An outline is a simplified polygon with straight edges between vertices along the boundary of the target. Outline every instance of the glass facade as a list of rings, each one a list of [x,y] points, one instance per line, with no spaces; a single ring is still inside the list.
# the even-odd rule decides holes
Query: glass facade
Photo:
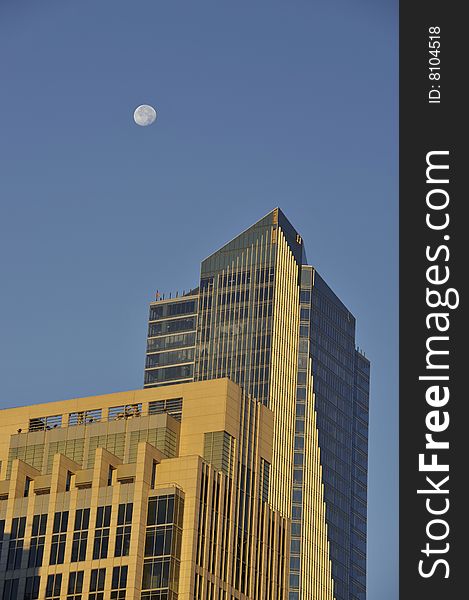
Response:
[[[354,526],[359,518],[360,536],[366,539],[367,428],[369,377],[360,376],[357,369],[364,370],[369,376],[369,361],[355,350],[355,319],[318,274],[314,271],[314,280],[311,299],[311,353],[313,369],[313,382],[326,504],[326,516],[330,546],[336,600],[365,599],[366,591],[365,583],[366,573],[364,567],[366,554],[360,550],[361,559],[353,557],[358,549]],[[364,424],[357,435],[354,430],[363,422],[354,415],[360,405],[366,416]],[[360,499],[354,494],[357,490],[354,473],[360,478]],[[360,434],[362,452],[356,449],[357,442]],[[359,577],[359,585],[351,584]],[[361,388],[356,387],[359,380]]]
[[[154,496],[148,500],[148,507],[144,559],[141,600],[176,600],[178,591],[184,504],[183,498],[178,494]]]
[[[193,380],[198,307],[198,297],[191,292],[191,296],[183,296],[174,299],[157,301],[150,306],[146,361],[145,368],[145,387],[151,387],[173,383],[180,383]]]

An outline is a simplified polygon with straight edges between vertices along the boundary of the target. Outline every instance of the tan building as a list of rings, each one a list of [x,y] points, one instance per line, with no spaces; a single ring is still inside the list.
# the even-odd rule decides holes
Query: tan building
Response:
[[[0,596],[5,600],[39,599],[58,600],[102,600],[277,599],[286,598],[291,522],[272,509],[268,500],[274,422],[271,410],[244,394],[240,387],[226,378],[7,409],[0,412]]]

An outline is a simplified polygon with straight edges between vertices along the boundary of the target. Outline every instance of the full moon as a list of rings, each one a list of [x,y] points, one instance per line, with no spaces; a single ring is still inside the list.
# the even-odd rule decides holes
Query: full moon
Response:
[[[148,105],[140,105],[135,109],[134,114],[134,120],[137,125],[142,126],[147,126],[152,124],[156,120],[157,116],[157,112],[152,106]]]

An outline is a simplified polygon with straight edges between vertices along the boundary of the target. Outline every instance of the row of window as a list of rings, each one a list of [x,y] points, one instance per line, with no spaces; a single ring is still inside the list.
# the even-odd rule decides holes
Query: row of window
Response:
[[[193,378],[193,370],[194,364],[188,364],[179,366],[165,367],[154,370],[146,371],[145,374],[145,385],[174,380]]]
[[[181,318],[172,320],[162,321],[154,323],[150,323],[148,331],[148,337],[154,337],[160,335],[175,333],[179,332],[195,330],[197,318],[195,317],[191,317],[189,318]]]
[[[109,547],[111,512],[111,506],[100,506],[97,510],[92,556],[93,559],[107,558]],[[54,518],[49,565],[64,564],[69,515],[69,511],[55,512]],[[133,503],[119,504],[114,552],[114,557],[129,556]],[[71,553],[71,562],[85,561],[88,539],[90,508],[76,510]],[[21,568],[23,555],[26,521],[26,517],[15,517],[12,521],[12,525],[8,548],[7,571]],[[46,530],[48,514],[34,515],[28,560],[28,567],[40,567],[43,563]],[[0,544],[3,540],[4,520],[0,524],[1,531]]]
[[[195,343],[196,336],[195,332],[187,332],[189,333],[184,333],[172,335],[167,335],[163,337],[152,338],[148,339],[147,346],[147,352],[152,352],[164,350],[169,350],[177,348],[188,347],[193,346]]]
[[[187,314],[192,314],[197,312],[197,301],[193,300],[189,301],[177,301],[173,303],[158,304],[150,307],[150,311],[149,320],[151,321],[167,317],[182,315]]]
[[[46,583],[45,600],[60,600],[61,594],[66,592],[68,600],[81,600],[83,592],[84,571],[77,571],[68,573],[68,581],[66,587],[63,585],[65,577],[62,573],[48,575]],[[128,570],[128,566],[118,566],[112,568],[111,587],[111,600],[125,600]],[[106,578],[106,568],[91,569],[88,600],[104,600],[104,590]],[[33,576],[26,579],[23,600],[38,600],[41,580],[40,576]],[[19,600],[19,587],[20,579],[7,579],[5,582],[2,600]]]
[[[194,347],[190,348],[180,349],[172,351],[168,351],[147,355],[146,360],[146,368],[152,368],[188,362],[193,362],[194,358]]]

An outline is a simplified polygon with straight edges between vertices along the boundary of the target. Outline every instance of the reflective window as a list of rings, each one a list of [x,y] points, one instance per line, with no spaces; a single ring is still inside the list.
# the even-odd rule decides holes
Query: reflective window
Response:
[[[32,530],[28,560],[28,567],[41,567],[43,562],[43,557],[45,542],[45,538],[48,514],[42,514],[40,515],[33,515],[33,521]]]
[[[23,600],[38,600],[39,596],[40,582],[40,576],[32,576],[26,578],[25,586],[25,590]]]
[[[60,600],[61,589],[62,583],[62,574],[60,573],[48,575],[45,598],[48,600]]]
[[[17,569],[21,568],[23,552],[25,531],[26,517],[19,517],[17,518],[13,518],[12,523],[12,528],[8,550],[7,566],[7,570],[12,569]]]
[[[126,504],[120,504],[118,508],[118,520],[117,524],[115,550],[114,555],[115,557],[122,556],[128,556],[129,554],[131,534],[131,527],[133,508],[133,503],[128,503]]]
[[[91,571],[89,592],[88,600],[104,600],[104,590],[105,584],[106,568],[101,568],[99,569],[94,569]]]
[[[127,578],[128,570],[128,566],[118,566],[113,568],[112,574],[111,589],[111,600],[125,600],[126,596]]]
[[[82,598],[84,571],[70,572],[69,575],[67,590],[67,600],[81,600]]]

